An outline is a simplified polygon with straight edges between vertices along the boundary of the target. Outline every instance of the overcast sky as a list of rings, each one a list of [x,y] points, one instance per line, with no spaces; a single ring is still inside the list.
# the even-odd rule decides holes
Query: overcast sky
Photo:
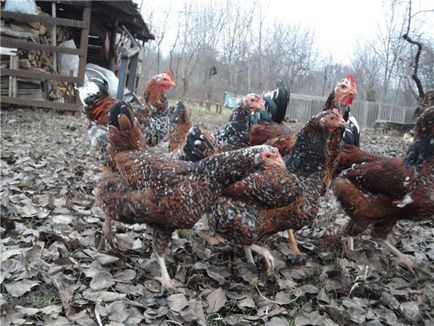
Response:
[[[384,2],[389,0],[264,0],[260,2],[266,10],[269,21],[278,20],[296,25],[307,26],[315,32],[315,44],[322,55],[333,54],[333,59],[341,63],[346,64],[350,62],[352,51],[357,40],[371,39],[384,24]],[[134,0],[140,5],[143,1],[142,12],[151,10],[155,13],[153,25],[158,21],[158,11],[165,10],[170,6],[175,13],[184,1],[179,0]],[[414,19],[414,23],[422,26],[425,34],[430,34],[434,39],[434,12],[418,14]],[[434,0],[413,0],[413,14],[420,10],[434,9]],[[239,0],[240,5],[251,4],[252,0]],[[190,0],[199,3],[202,0]],[[409,1],[401,0],[405,4]],[[145,21],[147,16],[144,13]]]

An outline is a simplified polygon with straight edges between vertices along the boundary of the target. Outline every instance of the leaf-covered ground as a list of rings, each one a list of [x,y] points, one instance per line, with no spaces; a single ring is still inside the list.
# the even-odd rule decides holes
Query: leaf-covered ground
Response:
[[[367,235],[355,238],[355,252],[347,251],[341,231],[347,219],[328,195],[322,202],[322,209],[313,228],[301,230],[297,235],[303,254],[302,258],[292,256],[287,238],[277,235],[267,242],[276,260],[277,267],[273,277],[266,277],[263,262],[258,258],[257,268],[247,263],[241,249],[227,243],[210,246],[195,230],[181,230],[180,239],[173,241],[167,256],[169,272],[175,279],[176,291],[161,293],[159,283],[153,278],[159,274],[158,266],[152,255],[151,238],[145,226],[116,224],[116,240],[122,255],[111,252],[98,252],[95,245],[101,237],[102,212],[93,205],[98,169],[87,137],[87,124],[81,117],[65,116],[40,110],[2,111],[1,132],[1,244],[0,297],[1,325],[244,325],[434,325],[434,290],[432,280],[434,253],[433,222],[399,223],[390,237],[399,249],[413,256],[418,265],[417,277],[397,264],[395,258],[386,253]],[[401,155],[407,148],[399,135],[378,134],[368,130],[363,133],[363,148],[387,155]]]

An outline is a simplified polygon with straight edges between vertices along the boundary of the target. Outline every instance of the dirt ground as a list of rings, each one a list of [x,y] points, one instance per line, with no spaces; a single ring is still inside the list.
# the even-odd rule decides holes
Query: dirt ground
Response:
[[[417,223],[403,222],[396,226],[389,238],[399,249],[412,256],[418,265],[417,276],[396,263],[396,259],[384,251],[368,234],[355,238],[355,251],[347,251],[342,233],[347,218],[328,194],[322,201],[322,208],[312,228],[300,230],[297,235],[303,255],[299,257],[292,256],[287,239],[277,234],[267,242],[276,260],[276,271],[272,277],[266,277],[264,263],[257,257],[257,267],[247,263],[242,250],[225,243],[213,246],[208,244],[193,230],[182,230],[167,252],[169,273],[174,277],[177,290],[161,294],[159,283],[153,278],[159,275],[158,266],[152,255],[151,238],[145,226],[116,224],[116,240],[123,255],[110,252],[98,252],[95,245],[101,237],[102,212],[94,206],[95,185],[99,172],[87,134],[87,124],[83,118],[40,110],[16,109],[1,111],[1,240],[0,297],[1,325],[274,325],[434,325],[434,289],[432,279],[434,268],[434,230],[432,221]],[[400,134],[378,134],[371,130],[363,130],[362,149],[390,156],[400,156],[407,150]],[[205,111],[193,112],[193,120],[213,129],[224,122],[225,116],[216,117]]]

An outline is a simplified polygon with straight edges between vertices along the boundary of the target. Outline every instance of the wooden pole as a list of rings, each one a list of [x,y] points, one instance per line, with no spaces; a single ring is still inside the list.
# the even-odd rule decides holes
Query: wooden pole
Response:
[[[51,33],[52,45],[55,46],[57,45],[57,25],[53,25],[51,31]],[[57,53],[53,53],[53,69],[56,74],[57,72]],[[52,2],[52,17],[55,18],[56,18],[57,14],[56,13],[56,2]]]
[[[87,55],[88,39],[90,25],[91,9],[90,4],[86,3],[86,7],[84,7],[82,16],[82,20],[84,24],[85,27],[83,28],[81,32],[80,43],[80,50],[83,51],[81,57],[80,55],[79,66],[78,75],[79,81],[78,85],[82,87],[84,83],[85,67],[87,59]]]

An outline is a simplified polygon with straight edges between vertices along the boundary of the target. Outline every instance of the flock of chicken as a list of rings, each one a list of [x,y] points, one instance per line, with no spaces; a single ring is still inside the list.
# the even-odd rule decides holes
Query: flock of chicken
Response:
[[[112,220],[128,223],[145,223],[153,229],[153,248],[160,266],[162,287],[174,287],[164,260],[165,250],[175,230],[192,227],[205,213],[213,231],[230,242],[243,246],[248,261],[254,263],[252,251],[262,256],[270,273],[274,270],[274,258],[261,241],[277,232],[301,228],[312,223],[319,209],[319,199],[330,187],[351,220],[345,232],[351,236],[359,234],[372,224],[374,237],[411,269],[414,263],[385,240],[398,219],[422,220],[434,217],[433,167],[434,157],[434,107],[426,109],[416,122],[414,140],[404,158],[385,158],[364,152],[358,148],[360,130],[356,122],[348,113],[356,92],[356,83],[351,73],[338,83],[321,111],[310,119],[301,130],[296,131],[287,127],[283,122],[289,100],[289,91],[283,86],[263,95],[248,94],[239,104],[224,127],[214,133],[191,126],[185,107],[181,102],[170,108],[164,93],[176,83],[170,71],[152,77],[144,93],[145,104],[129,103],[110,98],[105,80],[93,79],[80,91],[86,114],[91,122],[92,143],[97,146],[103,173],[99,181],[96,201],[105,212],[104,236],[113,249]],[[156,145],[165,139],[169,140],[168,150]],[[290,230],[293,252],[299,251]]]

